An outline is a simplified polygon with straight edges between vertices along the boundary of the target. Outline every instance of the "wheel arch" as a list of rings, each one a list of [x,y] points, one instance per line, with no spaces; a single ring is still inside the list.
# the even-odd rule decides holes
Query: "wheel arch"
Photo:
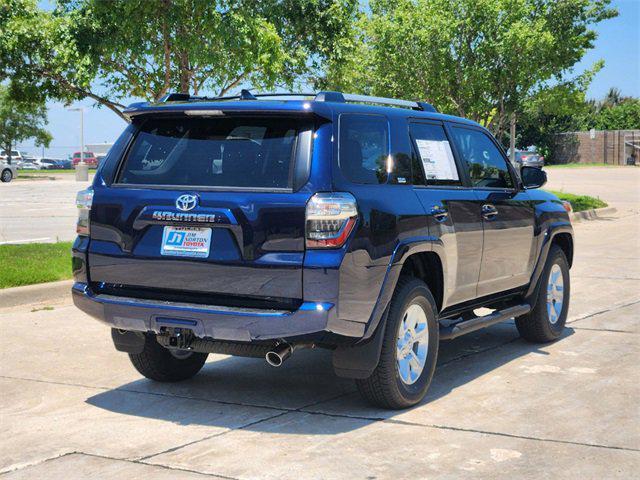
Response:
[[[551,244],[556,245],[563,251],[567,259],[570,269],[572,265],[574,249],[573,244],[573,238],[571,234],[567,232],[562,232],[555,234],[552,238]]]
[[[433,251],[412,253],[404,261],[399,278],[403,276],[411,276],[419,279],[425,282],[429,288],[435,300],[438,311],[442,311],[444,288],[444,276],[442,262],[439,255]]]

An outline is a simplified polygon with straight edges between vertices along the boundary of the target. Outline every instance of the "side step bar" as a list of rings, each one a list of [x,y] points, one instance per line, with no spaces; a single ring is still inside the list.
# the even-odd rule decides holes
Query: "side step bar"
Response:
[[[502,310],[497,310],[488,315],[477,317],[447,326],[441,325],[439,333],[441,340],[450,340],[471,332],[508,320],[512,318],[527,314],[532,309],[529,304],[515,305]]]

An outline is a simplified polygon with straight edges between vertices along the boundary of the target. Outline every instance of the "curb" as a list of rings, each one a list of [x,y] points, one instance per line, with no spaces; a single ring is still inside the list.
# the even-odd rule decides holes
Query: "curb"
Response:
[[[64,281],[51,282],[25,286],[0,289],[0,308],[5,308],[38,303],[66,297],[70,297],[73,280],[62,280]]]
[[[616,213],[617,209],[614,207],[603,207],[605,208],[587,210],[579,212],[574,212],[572,215],[572,221],[575,222],[593,220],[601,219],[612,215]]]

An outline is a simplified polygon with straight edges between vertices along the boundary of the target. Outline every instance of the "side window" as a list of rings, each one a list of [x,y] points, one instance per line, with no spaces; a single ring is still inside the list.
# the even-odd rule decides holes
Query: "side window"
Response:
[[[347,179],[355,183],[366,184],[372,184],[387,183],[387,164],[389,160],[389,126],[386,117],[378,115],[341,114],[340,119],[339,148],[339,162],[341,170]]]
[[[482,131],[458,127],[452,128],[455,143],[459,153],[466,164],[473,187],[486,188],[513,188],[514,183],[506,162],[499,150],[487,135]]]
[[[416,185],[421,180],[423,184],[432,185],[461,185],[460,177],[448,139],[442,126],[430,124],[412,123],[410,127],[410,132],[414,146],[415,156],[418,161],[414,162],[414,175]]]

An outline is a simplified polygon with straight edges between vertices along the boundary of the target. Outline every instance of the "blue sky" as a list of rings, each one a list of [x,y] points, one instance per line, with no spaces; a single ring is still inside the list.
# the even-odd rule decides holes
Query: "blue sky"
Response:
[[[640,0],[616,0],[611,4],[619,10],[619,16],[595,26],[599,36],[595,43],[595,48],[587,53],[574,70],[578,73],[584,71],[600,59],[605,60],[605,66],[594,79],[588,91],[589,98],[600,98],[612,87],[619,88],[623,95],[640,97]],[[45,150],[45,155],[63,158],[72,152],[78,150],[80,141],[79,112],[69,112],[68,108],[81,106],[85,107],[85,143],[113,142],[124,128],[126,123],[106,108],[95,108],[93,102],[84,101],[75,103],[69,107],[57,102],[49,102],[49,129],[53,136],[53,141],[50,148]],[[28,142],[20,146],[22,150],[37,155],[43,154],[40,148],[34,148],[32,143]],[[40,4],[46,8],[48,2],[44,1]]]

